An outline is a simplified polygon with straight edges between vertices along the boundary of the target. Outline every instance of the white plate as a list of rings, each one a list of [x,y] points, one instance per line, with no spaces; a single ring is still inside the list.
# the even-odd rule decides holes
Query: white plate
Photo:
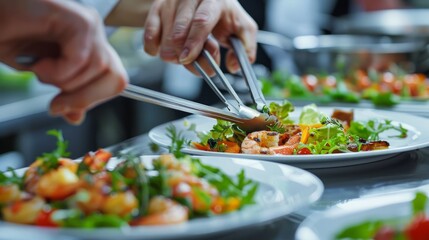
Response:
[[[335,239],[335,236],[347,227],[370,220],[376,220],[399,219],[408,218],[412,216],[412,211],[411,202],[415,196],[415,191],[409,191],[398,193],[374,197],[368,197],[351,201],[347,203],[337,205],[329,210],[311,215],[302,222],[298,228],[295,236],[296,240],[318,240]],[[425,213],[429,213],[428,208]]]
[[[0,239],[6,239],[10,240],[17,239],[60,239],[59,236],[73,237],[71,239],[151,239],[160,239],[187,238],[210,235],[226,231],[250,226],[267,222],[286,215],[319,199],[323,191],[323,184],[319,179],[309,172],[290,166],[260,161],[220,157],[198,157],[206,164],[219,168],[229,175],[236,175],[243,168],[246,176],[260,183],[256,196],[256,204],[247,207],[237,212],[208,218],[194,219],[186,223],[178,225],[147,227],[134,227],[122,229],[106,229],[84,230],[62,229],[50,229],[0,222]],[[143,160],[149,165],[154,156],[145,156]]]
[[[372,109],[354,109],[355,120],[385,119],[392,120],[394,124],[400,123],[409,130],[407,138],[403,139],[388,137],[393,135],[397,135],[397,132],[388,131],[380,135],[382,140],[386,140],[390,143],[390,147],[384,150],[361,152],[315,155],[267,155],[245,154],[235,154],[219,152],[202,151],[191,147],[184,148],[182,152],[198,155],[233,157],[238,157],[270,161],[288,164],[299,167],[308,169],[315,168],[323,168],[338,167],[369,163],[386,159],[404,152],[413,150],[429,146],[429,119],[408,114]],[[195,133],[188,130],[190,124],[196,124],[198,131],[208,132],[217,121],[214,119],[196,115],[192,116],[160,125],[150,130],[149,136],[153,142],[165,147],[171,145],[171,139],[167,136],[167,132],[166,128],[171,125],[175,126],[177,130],[182,131],[184,136],[188,139],[194,141],[200,141]],[[350,110],[350,109],[326,107],[319,107],[319,110],[329,115],[336,109]],[[302,109],[297,107],[295,111],[291,115],[293,119],[297,120]]]

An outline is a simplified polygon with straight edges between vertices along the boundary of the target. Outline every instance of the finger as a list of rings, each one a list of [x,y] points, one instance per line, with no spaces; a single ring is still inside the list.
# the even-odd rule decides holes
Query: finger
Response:
[[[78,112],[85,112],[97,105],[112,98],[121,92],[122,86],[117,84],[124,84],[125,81],[118,81],[118,76],[111,74],[106,73],[94,81],[82,88],[77,91],[67,93],[63,92],[58,95],[52,100],[50,108],[50,113],[55,116],[60,115],[64,116]]]
[[[231,6],[228,7],[232,10],[226,14],[222,16],[222,23],[217,25],[213,30],[212,34],[221,44],[222,46],[230,48],[229,39],[230,36],[233,35],[237,36],[242,42],[248,56],[250,62],[254,62],[256,58],[257,45],[256,38],[258,27],[256,23],[247,13],[237,1],[231,1]],[[233,62],[229,62],[230,67],[234,66]],[[227,57],[228,60],[231,57]]]
[[[210,33],[219,20],[221,13],[221,4],[214,0],[204,0],[198,7],[194,15],[189,32],[188,36],[184,45],[183,52],[188,53],[187,56],[180,54],[182,55],[180,61],[183,64],[189,64],[198,57]]]
[[[176,1],[167,1],[164,6],[161,12],[161,18],[163,22],[162,29],[162,35],[161,40],[160,51],[159,55],[162,60],[173,63],[178,63],[178,55],[173,44],[171,32],[172,32],[174,20],[175,19]]]
[[[232,73],[237,73],[240,69],[238,61],[235,55],[235,54],[231,48],[227,53],[226,56],[225,65],[228,71]]]
[[[76,90],[87,84],[92,80],[97,78],[97,76],[101,75],[110,67],[108,63],[109,59],[108,51],[104,50],[104,48],[108,48],[108,43],[102,44],[104,43],[99,43],[94,49],[91,55],[87,65],[84,69],[70,80],[63,83],[56,84],[62,91],[67,92],[71,92]]]
[[[198,6],[200,1],[192,0],[181,0],[177,8],[176,15],[173,26],[171,34],[171,38],[172,44],[176,47],[175,51],[176,51],[180,63],[180,59],[185,57],[189,54],[189,49],[184,49],[183,47],[189,32],[194,14]]]
[[[62,16],[56,16],[51,19],[52,23],[51,35],[56,37],[61,49],[61,55],[57,58],[43,58],[35,64],[31,69],[43,78],[53,78],[50,76],[55,76],[55,81],[62,82],[72,79],[72,77],[81,71],[87,64],[87,62],[94,46],[92,44],[94,33],[102,30],[98,16],[91,11],[86,10],[81,13],[80,17],[75,17],[72,19],[65,18],[61,20]],[[65,23],[60,26],[55,23],[59,21]]]
[[[125,87],[128,81],[128,78],[123,67],[120,63],[119,57],[114,52],[112,48],[108,48],[111,58],[110,67],[103,74],[92,80],[87,85],[72,92],[62,92],[52,100],[50,108],[51,115],[61,115],[65,116],[67,114],[90,110],[93,106],[112,98],[120,93]]]
[[[238,36],[242,42],[247,54],[249,60],[252,64],[256,59],[257,47],[257,43],[256,39],[257,35],[257,26],[255,22],[251,19],[248,19],[249,23],[244,25],[247,26],[243,28],[240,32]]]
[[[220,65],[220,52],[218,43],[213,39],[209,39],[204,46],[204,48],[208,51],[215,61],[217,65]],[[200,55],[196,60],[206,73],[210,76],[214,76],[215,72],[213,68],[209,65],[208,61],[204,57]],[[198,76],[201,76],[198,71],[194,68],[192,64],[186,64],[188,65],[184,65],[187,69],[193,73]]]
[[[64,119],[69,123],[74,125],[78,125],[82,123],[84,121],[86,114],[86,112],[84,111],[73,111],[75,112],[70,112],[64,115]]]
[[[158,54],[159,50],[161,36],[162,28],[160,16],[160,9],[162,1],[155,1],[151,7],[146,20],[144,28],[144,48],[145,52],[152,56],[156,56]]]

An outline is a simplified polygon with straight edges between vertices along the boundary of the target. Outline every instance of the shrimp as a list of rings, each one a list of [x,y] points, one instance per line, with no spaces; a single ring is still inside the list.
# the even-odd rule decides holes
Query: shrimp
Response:
[[[278,132],[270,131],[256,131],[258,132],[253,132],[249,134],[245,138],[242,143],[241,148],[242,153],[251,154],[267,154],[271,155],[278,154],[288,155],[293,154],[295,148],[298,146],[301,136],[297,134],[290,136],[284,145],[279,145],[280,141],[285,136],[281,136]]]
[[[148,214],[147,216],[144,216],[133,221],[132,221],[131,225],[155,225],[176,224],[181,223],[187,221],[189,216],[187,208],[172,200],[161,196],[158,196],[151,199],[149,203]]]
[[[78,176],[67,167],[59,167],[58,169],[52,170],[45,174],[41,176],[37,184],[36,193],[41,196],[49,199],[56,200],[60,200],[65,198],[73,194],[78,190],[79,186],[79,180]]]
[[[2,209],[2,213],[5,220],[11,222],[25,224],[34,224],[39,214],[43,209],[45,205],[45,201],[39,197],[32,197],[34,198],[20,200],[6,206]]]
[[[0,185],[0,204],[9,203],[20,199],[21,195],[21,192],[17,184],[9,184],[5,185]]]
[[[102,211],[105,213],[110,214],[122,216],[125,216],[132,213],[137,210],[138,205],[138,201],[137,199],[131,191],[125,191],[127,192],[114,193],[108,196],[102,207]]]
[[[25,190],[29,193],[36,194],[39,182],[42,176],[39,171],[42,166],[43,162],[42,158],[37,160],[31,164],[27,170],[24,175],[24,186]],[[57,168],[65,168],[67,169],[74,174],[77,172],[78,164],[72,160],[67,158],[60,158],[59,161],[59,167]],[[53,171],[55,170],[50,170]]]
[[[246,137],[243,141],[241,147],[242,152],[248,154],[268,154],[269,150],[269,148],[273,147],[277,147],[279,142],[280,136],[279,138],[279,133],[274,131],[258,131],[248,134]]]

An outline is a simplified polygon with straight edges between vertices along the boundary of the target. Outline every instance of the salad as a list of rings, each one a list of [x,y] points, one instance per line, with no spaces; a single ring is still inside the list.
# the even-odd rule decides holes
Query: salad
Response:
[[[334,74],[308,74],[301,76],[285,73],[278,71],[272,73],[271,76],[261,78],[263,92],[266,96],[278,99],[302,99],[323,102],[330,102],[335,101],[353,103],[358,103],[363,99],[371,101],[375,106],[392,106],[398,103],[402,100],[425,100],[429,98],[429,83],[424,74],[408,74],[397,68],[395,68],[389,71],[383,72],[357,70],[347,74],[339,72]]]
[[[335,239],[347,239],[349,240],[358,239],[393,240],[421,240],[428,239],[429,235],[429,218],[425,215],[425,210],[427,203],[427,197],[425,193],[417,192],[415,197],[412,202],[413,214],[412,218],[406,219],[371,220],[359,223],[344,229],[337,234]]]
[[[8,222],[48,227],[85,228],[178,224],[195,218],[210,217],[236,211],[253,203],[258,187],[257,183],[247,178],[243,170],[237,176],[228,176],[219,169],[203,164],[200,160],[181,153],[180,148],[184,141],[179,133],[172,131],[171,136],[175,147],[170,154],[165,154],[153,159],[152,165],[144,165],[139,157],[131,155],[113,157],[111,153],[103,149],[87,153],[79,163],[68,158],[67,144],[60,131],[52,130],[47,133],[57,138],[57,148],[53,151],[42,155],[21,175],[11,171],[0,173],[0,219]]]
[[[408,130],[401,125],[388,120],[379,120],[375,119],[366,121],[355,121],[353,111],[335,110],[333,114],[329,116],[319,111],[316,105],[312,104],[304,107],[297,123],[290,118],[290,113],[294,111],[294,107],[290,102],[286,101],[280,104],[274,102],[270,103],[268,110],[269,114],[276,116],[278,121],[265,130],[253,132],[247,132],[241,129],[235,124],[227,121],[217,120],[217,124],[207,133],[197,132],[200,142],[192,142],[192,146],[200,150],[233,153],[281,155],[328,154],[379,150],[389,148],[389,142],[379,138],[380,134],[386,131],[393,132],[391,137],[406,138]],[[195,131],[195,126],[191,126],[190,129]]]

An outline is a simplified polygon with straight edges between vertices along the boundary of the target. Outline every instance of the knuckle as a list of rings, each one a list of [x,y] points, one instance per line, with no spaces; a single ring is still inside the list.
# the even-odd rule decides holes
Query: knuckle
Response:
[[[123,91],[128,83],[128,81],[126,77],[127,76],[121,75],[119,76],[118,77],[117,85],[116,89],[116,93],[119,93]]]
[[[189,20],[185,20],[175,24],[171,39],[175,43],[179,43],[185,40],[187,31],[188,29],[188,23],[191,21]]]
[[[192,24],[198,27],[204,28],[210,24],[211,16],[209,12],[207,11],[201,11],[197,13],[196,13],[193,19],[192,20]]]

